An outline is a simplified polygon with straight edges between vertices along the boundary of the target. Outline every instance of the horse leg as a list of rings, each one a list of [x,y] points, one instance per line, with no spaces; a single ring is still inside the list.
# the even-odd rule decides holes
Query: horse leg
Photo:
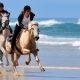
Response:
[[[1,50],[0,51],[0,65],[4,64],[3,63],[3,59],[2,61],[3,54]]]
[[[30,65],[29,64],[31,60],[30,51],[29,49],[26,49],[22,47],[22,51],[24,55],[25,54],[27,53],[29,55],[28,60],[27,62],[26,60],[26,65]]]
[[[17,72],[16,67],[17,65],[18,67],[18,59],[19,59],[21,55],[19,55],[16,51],[16,57],[14,61],[14,75],[17,76],[21,75]]]
[[[6,51],[2,46],[1,49],[2,53],[3,51],[3,56],[5,56],[6,60],[6,65],[8,66],[9,65],[8,56],[7,52]]]
[[[36,53],[33,54],[41,70],[41,72],[45,71],[45,70],[40,62],[37,51]]]
[[[14,62],[14,53],[12,53],[11,56],[11,60],[13,64],[13,71],[16,72],[16,66]]]
[[[20,55],[16,53],[16,59],[14,61],[14,65],[18,66],[18,59],[19,59],[21,55]]]
[[[9,64],[8,58],[8,54],[6,54],[5,58],[6,56],[6,61],[7,65],[6,63],[7,67]]]
[[[11,56],[11,60],[14,66],[14,53],[12,53]]]
[[[26,65],[30,65],[29,64],[31,60],[31,56],[29,52],[29,54],[28,61],[26,61]]]
[[[4,37],[2,42],[1,45],[1,50],[3,53],[3,57],[4,55],[6,59],[6,63],[7,67],[9,64],[7,51],[6,52],[5,45],[6,37]]]

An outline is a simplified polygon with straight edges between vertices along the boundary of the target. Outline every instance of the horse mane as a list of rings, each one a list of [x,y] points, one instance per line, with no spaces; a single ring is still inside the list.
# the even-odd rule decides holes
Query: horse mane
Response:
[[[38,22],[34,21],[30,21],[28,25],[28,27],[31,27],[33,25],[39,25]]]

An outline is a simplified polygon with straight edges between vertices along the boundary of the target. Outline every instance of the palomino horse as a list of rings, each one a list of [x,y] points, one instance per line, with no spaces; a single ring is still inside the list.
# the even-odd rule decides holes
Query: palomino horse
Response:
[[[16,69],[17,64],[18,66],[18,59],[19,59],[21,55],[28,55],[29,56],[28,61],[26,61],[27,66],[29,64],[31,60],[31,55],[30,57],[31,53],[34,55],[34,56],[41,70],[41,71],[45,71],[45,70],[42,66],[38,57],[38,53],[36,49],[36,44],[35,39],[38,39],[39,37],[39,32],[38,23],[33,21],[31,21],[27,27],[27,29],[25,26],[23,30],[22,28],[22,31],[20,35],[20,37],[17,37],[20,39],[16,40],[16,45],[15,50],[11,57],[12,57],[12,61],[15,68]],[[14,61],[14,54],[15,52],[16,56],[15,54],[16,58],[15,56],[16,59]],[[9,48],[9,47],[7,49],[11,50]]]
[[[5,44],[6,40],[9,36],[10,35],[9,24],[9,14],[5,14],[7,13],[3,14],[2,13],[1,21],[1,25],[2,23],[0,30],[1,28],[0,37],[0,49],[3,54],[6,58],[6,62],[7,64],[5,65],[9,65],[8,57],[7,52],[5,48]]]

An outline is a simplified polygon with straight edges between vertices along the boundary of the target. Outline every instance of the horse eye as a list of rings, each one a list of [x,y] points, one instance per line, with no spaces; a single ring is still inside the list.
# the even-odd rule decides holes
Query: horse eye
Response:
[[[32,28],[33,30],[35,29],[33,28]]]

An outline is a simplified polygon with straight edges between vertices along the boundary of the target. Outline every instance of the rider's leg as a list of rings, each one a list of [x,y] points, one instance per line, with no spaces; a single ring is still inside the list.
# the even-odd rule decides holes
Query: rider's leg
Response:
[[[10,55],[13,51],[14,53],[14,48],[16,40],[16,38],[21,29],[21,27],[17,26],[16,25],[14,32],[11,43],[11,50]]]
[[[10,33],[12,34],[13,32],[12,28],[9,26]]]

